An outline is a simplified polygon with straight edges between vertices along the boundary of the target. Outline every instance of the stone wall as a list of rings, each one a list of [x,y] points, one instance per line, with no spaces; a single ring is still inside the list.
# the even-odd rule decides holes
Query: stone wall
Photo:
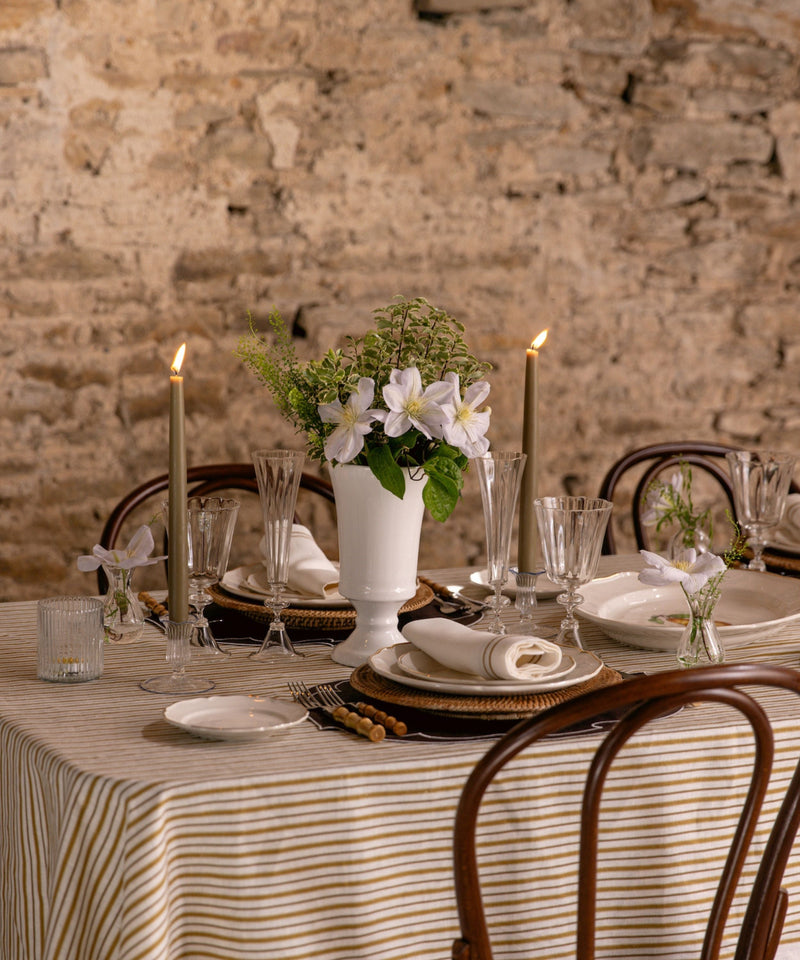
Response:
[[[499,448],[519,445],[525,346],[544,326],[551,330],[542,358],[542,492],[595,492],[608,463],[633,445],[683,437],[796,449],[800,446],[800,325],[796,313],[800,275],[800,11],[795,0],[422,0],[55,0],[3,0],[0,9],[0,346],[3,362],[0,420],[0,597],[15,598],[94,588],[73,560],[96,541],[106,513],[127,488],[166,469],[168,364],[185,338],[189,461],[246,460],[254,445],[300,442],[232,352],[250,313],[262,321],[274,305],[295,322],[300,354],[310,357],[369,325],[371,311],[401,294],[426,297],[466,322],[472,347],[494,364],[492,441]],[[484,545],[475,477],[446,528],[425,522],[420,560],[427,565],[480,561]]]

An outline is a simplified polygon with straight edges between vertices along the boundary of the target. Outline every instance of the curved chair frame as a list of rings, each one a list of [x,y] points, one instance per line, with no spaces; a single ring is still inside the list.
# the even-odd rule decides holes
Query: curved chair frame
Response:
[[[187,470],[188,496],[209,496],[219,491],[235,489],[250,492],[258,496],[258,487],[254,464],[231,462],[192,467]],[[169,474],[165,473],[144,482],[126,495],[112,510],[101,533],[100,545],[108,549],[113,548],[127,517],[140,505],[169,487]],[[329,502],[334,502],[333,490],[330,482],[303,472],[299,487],[320,495]],[[106,578],[101,566],[97,571],[99,591],[103,593],[107,587]]]
[[[606,775],[619,750],[632,735],[651,720],[675,708],[702,700],[730,705],[747,719],[753,732],[755,751],[750,786],[725,865],[722,871],[700,956],[701,960],[717,960],[725,925],[770,778],[774,752],[772,728],[763,708],[741,686],[750,684],[786,689],[800,696],[800,672],[788,668],[763,664],[735,664],[667,672],[634,679],[575,698],[522,723],[505,735],[478,763],[464,786],[456,816],[454,837],[455,887],[462,936],[453,943],[453,960],[493,960],[479,881],[475,832],[481,801],[490,783],[508,762],[541,738],[608,711],[628,710],[602,741],[591,764],[585,783],[580,835],[576,956],[582,960],[594,960],[599,808]],[[765,847],[741,927],[735,960],[771,960],[777,948],[789,897],[780,885],[800,821],[800,764],[799,760]]]
[[[610,468],[602,482],[598,496],[613,501],[616,489],[624,474],[639,464],[653,461],[642,474],[636,486],[632,502],[634,532],[638,549],[648,548],[648,539],[641,520],[641,503],[648,486],[661,472],[671,467],[677,467],[682,462],[699,467],[717,480],[725,495],[732,514],[734,513],[734,500],[732,484],[724,458],[727,453],[742,448],[718,443],[697,441],[680,441],[649,445],[629,452]],[[612,513],[606,531],[602,550],[603,554],[614,554],[616,550]],[[791,492],[798,492],[800,488],[792,481]]]

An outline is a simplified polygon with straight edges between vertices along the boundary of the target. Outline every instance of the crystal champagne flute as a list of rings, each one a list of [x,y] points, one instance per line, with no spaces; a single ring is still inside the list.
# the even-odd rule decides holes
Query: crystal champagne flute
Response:
[[[250,655],[252,659],[270,659],[273,652],[291,656],[303,656],[294,649],[281,616],[286,605],[285,595],[288,578],[290,544],[296,501],[305,455],[301,452],[280,449],[255,450],[252,455],[255,467],[263,516],[265,535],[265,569],[270,592],[265,604],[273,613],[267,634],[259,650]]]
[[[766,568],[762,555],[766,542],[766,533],[780,523],[795,463],[794,456],[764,450],[758,451],[730,451],[726,456],[732,480],[736,517],[746,536],[754,554],[747,569],[765,572]]]
[[[490,628],[493,633],[502,634],[506,632],[500,616],[502,603],[500,597],[507,578],[512,529],[526,455],[520,452],[490,451],[484,455],[473,460],[479,476],[486,535],[488,567],[487,581],[494,591],[494,617]]]
[[[557,643],[570,642],[583,650],[574,611],[584,598],[576,591],[579,586],[588,582],[595,576],[605,532],[612,507],[611,501],[598,498],[561,496],[538,498],[534,503],[547,576],[552,581],[567,588],[557,599],[565,608],[565,616],[560,625]]]

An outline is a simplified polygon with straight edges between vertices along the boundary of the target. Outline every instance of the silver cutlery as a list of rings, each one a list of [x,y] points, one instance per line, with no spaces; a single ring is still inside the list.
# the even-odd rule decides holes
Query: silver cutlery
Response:
[[[399,737],[403,736],[409,731],[406,724],[376,707],[372,704],[368,704],[363,702],[351,703],[344,701],[338,691],[329,684],[320,684],[316,689],[322,699],[332,707],[342,707],[368,718],[374,723],[380,724],[388,731]]]
[[[333,707],[323,702],[301,681],[289,681],[288,686],[293,698],[308,709],[315,709],[322,710],[338,723],[347,728],[373,742],[378,742],[384,739],[386,735],[385,727],[358,713],[350,710],[345,706],[339,706]]]

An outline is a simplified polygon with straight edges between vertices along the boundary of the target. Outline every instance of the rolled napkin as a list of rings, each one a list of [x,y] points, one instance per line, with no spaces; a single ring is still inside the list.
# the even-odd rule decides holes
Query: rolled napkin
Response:
[[[784,513],[778,526],[774,531],[774,541],[795,545],[800,551],[800,494],[789,494],[786,498]]]
[[[411,621],[401,630],[404,638],[442,665],[454,670],[492,680],[528,680],[537,679],[555,671],[561,662],[562,652],[558,645],[538,637],[519,635],[500,635],[475,631],[466,626],[440,618]]]
[[[327,599],[339,598],[338,587],[339,574],[337,569],[317,544],[308,528],[299,524],[293,524],[290,546],[287,588],[289,592],[309,597],[318,597]],[[260,588],[267,589],[266,579],[260,576],[255,580]],[[260,544],[260,551],[264,553],[265,543],[263,537]]]

